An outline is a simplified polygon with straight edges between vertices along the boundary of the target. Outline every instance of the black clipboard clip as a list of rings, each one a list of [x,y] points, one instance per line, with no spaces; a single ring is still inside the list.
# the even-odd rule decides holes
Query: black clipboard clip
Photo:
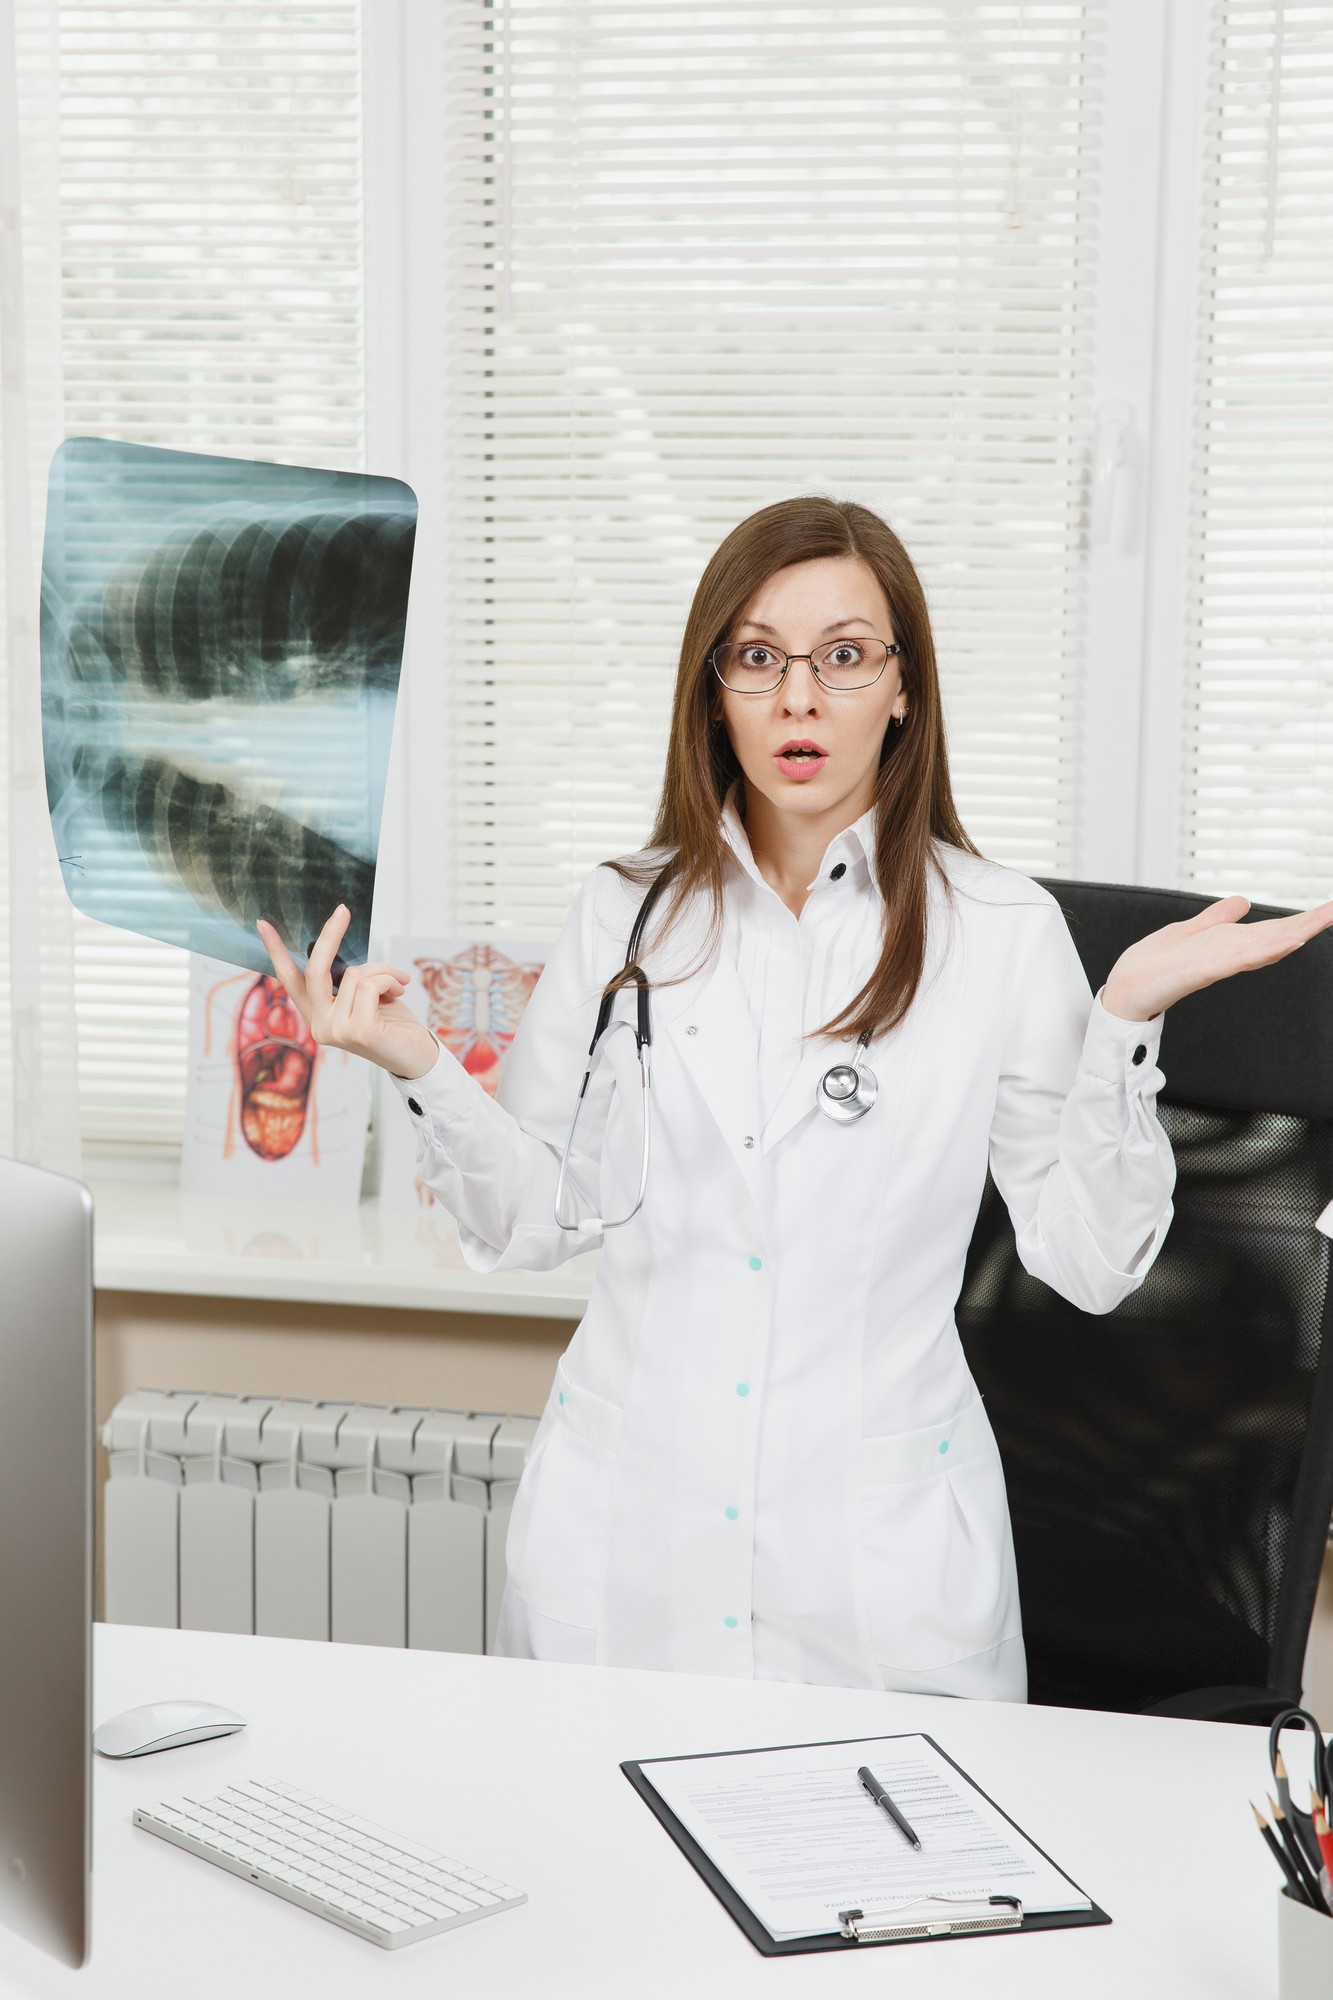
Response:
[[[897,1906],[892,1910],[868,1917],[862,1909],[850,1909],[838,1912],[842,1938],[855,1943],[884,1942],[1021,1929],[1023,1921],[1022,1900],[1012,1895],[996,1894],[983,1900],[976,1897],[921,1896]],[[924,1905],[933,1906],[930,1913],[904,1919],[906,1912]],[[935,1914],[949,1907],[960,1914]]]

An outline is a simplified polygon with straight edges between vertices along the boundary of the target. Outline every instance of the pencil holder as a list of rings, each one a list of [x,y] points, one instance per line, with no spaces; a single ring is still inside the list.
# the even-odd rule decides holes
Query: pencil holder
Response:
[[[1279,2000],[1326,2000],[1333,1991],[1333,1915],[1325,1915],[1310,1909],[1283,1889],[1279,1893],[1278,1934],[1279,1977]]]

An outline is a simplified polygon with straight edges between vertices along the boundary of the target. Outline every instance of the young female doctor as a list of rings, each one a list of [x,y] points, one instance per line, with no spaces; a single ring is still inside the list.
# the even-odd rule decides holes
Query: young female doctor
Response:
[[[422,1177],[457,1218],[474,1269],[548,1268],[595,1243],[603,1248],[587,1314],[560,1365],[512,1515],[500,1650],[547,1659],[1021,1700],[1027,1692],[1020,1612],[1002,1466],[952,1318],[988,1164],[1009,1207],[1026,1269],[1087,1311],[1109,1311],[1143,1280],[1167,1232],[1175,1167],[1154,1110],[1163,1009],[1198,987],[1278,959],[1333,921],[1333,907],[1241,928],[1246,900],[1234,895],[1128,949],[1093,1000],[1059,908],[1046,891],[974,850],[954,810],[927,603],[904,546],[865,508],[806,497],[768,508],[735,528],[706,567],[684,631],[661,804],[649,850],[588,878],[534,993],[494,1102],[402,1003],[407,973],[381,964],[350,968],[334,995],[330,970],[348,913],[335,911],[300,972],[270,926],[259,926],[278,973],[321,1043],[363,1054],[393,1074],[417,1129]],[[580,1096],[603,993],[611,1018]]]

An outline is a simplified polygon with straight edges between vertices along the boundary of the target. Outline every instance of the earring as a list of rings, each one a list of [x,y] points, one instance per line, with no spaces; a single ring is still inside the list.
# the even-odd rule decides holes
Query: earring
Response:
[[[896,727],[901,729],[906,719],[907,711],[903,710],[902,712],[896,713],[893,719]]]

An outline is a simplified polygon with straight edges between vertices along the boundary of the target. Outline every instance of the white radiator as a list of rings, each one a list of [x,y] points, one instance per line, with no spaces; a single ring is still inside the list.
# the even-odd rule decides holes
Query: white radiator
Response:
[[[104,1520],[105,1617],[114,1622],[479,1653],[491,1650],[505,1574],[504,1545],[514,1493],[536,1426],[536,1419],[369,1405],[141,1390],[120,1400],[101,1431],[109,1457]]]

